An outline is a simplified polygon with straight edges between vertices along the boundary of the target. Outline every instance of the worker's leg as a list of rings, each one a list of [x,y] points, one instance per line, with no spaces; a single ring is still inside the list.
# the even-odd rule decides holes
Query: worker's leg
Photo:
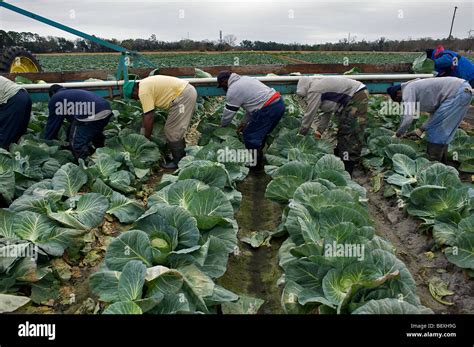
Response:
[[[103,131],[105,127],[108,123],[110,117],[104,119],[91,122],[82,122],[74,120],[71,126],[70,141],[71,148],[74,155],[77,160],[81,158],[84,159],[92,154],[93,150],[90,145],[94,143],[98,139],[103,137]]]
[[[359,160],[363,145],[363,139],[368,107],[368,93],[365,89],[356,93],[348,104],[340,113],[336,114],[339,130],[338,130],[336,152],[339,157],[343,160],[346,169],[351,175],[357,161]]]
[[[196,105],[197,93],[195,89],[192,85],[188,85],[183,91],[181,95],[176,98],[172,103],[168,112],[168,116],[165,125],[165,135],[168,142],[169,143],[175,142],[183,139],[190,123]]]
[[[280,96],[280,100],[276,101],[269,106],[274,107],[274,113],[275,117],[272,120],[273,123],[268,132],[267,135],[271,133],[276,127],[283,116],[285,112],[285,104],[283,100]]]
[[[436,160],[446,162],[446,147],[452,140],[459,126],[469,109],[472,96],[471,90],[466,82],[458,91],[456,95],[442,103],[438,109],[430,116],[430,121],[429,125],[426,129],[428,145],[427,148],[427,152],[430,160]]]
[[[263,150],[265,146],[267,137],[275,128],[283,116],[285,111],[285,105],[282,98],[260,110],[253,113],[249,122],[243,131],[243,137],[246,148],[250,150],[256,150],[256,165],[250,167],[252,170],[257,171],[263,170],[265,160]]]
[[[87,134],[87,129],[78,121],[74,120],[71,125],[70,130],[70,135],[69,140],[72,152],[77,161],[81,158],[84,159],[90,154],[88,145],[90,138]]]
[[[445,164],[447,163],[447,149],[448,145],[444,144],[440,144],[432,143],[428,142],[427,147],[427,153],[429,160],[433,161],[437,161],[441,162]]]
[[[4,104],[0,106],[0,148],[9,149],[10,144],[19,140],[21,136],[25,134],[31,114],[32,101],[28,93],[21,89],[17,94],[12,97]]]
[[[104,128],[106,127],[110,120],[111,116],[101,120],[96,121],[94,125],[95,129],[93,131],[93,137],[91,141],[95,149],[104,147],[105,145],[105,141]]]
[[[267,136],[277,125],[280,120],[283,116],[285,111],[285,105],[282,99],[276,101],[270,105],[252,114],[251,118],[243,131],[243,137],[245,145],[247,149],[258,149],[262,147]]]
[[[473,79],[469,82],[472,89],[473,87],[474,89],[474,79]]]
[[[181,158],[185,156],[185,140],[184,138],[194,112],[197,98],[197,93],[195,89],[192,85],[188,85],[184,90],[181,95],[176,98],[172,103],[168,112],[168,116],[165,125],[165,135],[171,152],[173,157],[173,162],[161,164],[162,168],[173,169],[177,168],[177,165]]]

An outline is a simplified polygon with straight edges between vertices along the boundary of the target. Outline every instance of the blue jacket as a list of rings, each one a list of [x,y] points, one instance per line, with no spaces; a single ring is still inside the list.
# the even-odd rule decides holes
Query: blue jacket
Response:
[[[47,140],[56,138],[59,131],[65,118],[70,122],[76,120],[82,122],[90,122],[100,120],[108,117],[111,113],[111,107],[109,102],[101,97],[89,91],[77,89],[70,89],[62,88],[55,93],[51,98],[48,105],[49,113],[44,135]]]
[[[452,51],[448,50],[444,50],[435,57],[436,50],[432,53],[431,59],[435,62],[435,69],[439,74],[439,76],[448,76],[457,77],[469,81],[474,80],[474,64],[468,59]],[[457,59],[457,64],[455,63]]]

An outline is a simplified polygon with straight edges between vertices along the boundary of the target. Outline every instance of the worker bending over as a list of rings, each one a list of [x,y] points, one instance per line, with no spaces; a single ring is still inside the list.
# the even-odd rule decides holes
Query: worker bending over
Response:
[[[435,69],[438,73],[437,77],[444,77],[448,76],[461,78],[469,82],[472,88],[474,88],[474,63],[465,57],[453,51],[445,49],[441,44],[435,49],[430,49],[426,51],[428,58],[434,61],[435,65]]]
[[[283,100],[279,93],[264,84],[255,78],[240,75],[226,71],[221,71],[217,77],[218,87],[223,88],[226,93],[226,104],[221,119],[221,126],[225,127],[229,125],[239,108],[243,107],[247,113],[237,129],[238,133],[242,131],[245,148],[257,151],[256,165],[250,168],[254,170],[259,170],[263,169],[264,161],[263,150],[265,146],[267,137],[274,129],[284,114],[285,110],[285,105]]]
[[[65,118],[70,123],[67,133],[69,143],[73,154],[76,159],[84,159],[93,153],[96,148],[103,147],[105,142],[105,137],[103,131],[110,119],[112,114],[110,103],[101,97],[89,91],[78,89],[68,89],[56,84],[49,87],[49,92],[50,100],[48,104],[49,114],[45,130],[44,136],[46,140],[56,139]]]
[[[140,100],[143,110],[143,129],[145,137],[150,139],[152,134],[155,108],[168,110],[168,115],[164,129],[167,142],[173,158],[172,161],[160,163],[161,167],[167,169],[177,169],[179,161],[185,156],[185,135],[191,120],[196,105],[197,93],[195,88],[187,81],[175,77],[160,75],[148,77],[138,82],[132,81],[126,82],[123,87],[124,97]]]
[[[394,101],[401,102],[405,105],[402,123],[396,133],[397,138],[405,135],[416,115],[415,113],[417,108],[420,112],[426,112],[430,113],[428,120],[419,128],[415,130],[412,134],[420,138],[426,130],[428,143],[427,152],[430,160],[435,160],[446,163],[447,157],[448,145],[452,140],[458,127],[468,111],[472,97],[472,89],[467,81],[454,77],[447,77],[443,78],[436,78],[418,79],[388,88],[387,92]],[[418,105],[414,108],[412,105]]]
[[[320,138],[327,128],[332,114],[334,114],[338,129],[336,137],[337,141],[335,152],[343,161],[345,166],[346,171],[352,174],[355,164],[360,158],[363,142],[363,135],[368,107],[368,92],[366,86],[362,83],[352,79],[341,77],[301,77],[297,86],[297,95],[303,98],[307,105],[306,110],[299,133],[301,135],[307,134],[319,110],[323,111],[319,124],[315,133],[315,138]]]
[[[1,76],[0,77],[0,147],[4,149],[8,149],[11,143],[18,141],[22,135],[26,133],[31,114],[32,102],[30,97],[26,90],[19,85]]]

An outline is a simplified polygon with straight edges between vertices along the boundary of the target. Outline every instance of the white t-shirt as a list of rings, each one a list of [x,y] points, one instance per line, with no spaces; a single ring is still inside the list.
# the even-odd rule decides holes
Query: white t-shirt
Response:
[[[18,93],[18,91],[22,90],[23,88],[17,84],[4,77],[0,76],[0,105],[5,103],[12,97]]]

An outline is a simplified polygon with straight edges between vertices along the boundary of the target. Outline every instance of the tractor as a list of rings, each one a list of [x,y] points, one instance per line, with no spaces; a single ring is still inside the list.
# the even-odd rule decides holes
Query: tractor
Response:
[[[41,67],[37,59],[31,52],[24,48],[19,46],[13,46],[11,47],[7,47],[3,49],[0,49],[0,73],[22,73],[37,72],[41,72]]]

